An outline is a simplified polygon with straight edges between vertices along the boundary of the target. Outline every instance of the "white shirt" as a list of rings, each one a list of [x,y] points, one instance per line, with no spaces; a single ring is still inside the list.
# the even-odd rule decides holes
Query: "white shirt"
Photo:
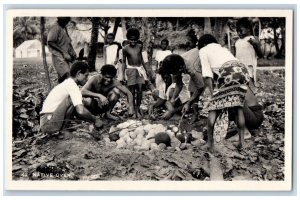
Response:
[[[248,36],[242,39],[238,39],[235,44],[236,52],[236,58],[241,62],[247,67],[251,65],[252,66],[255,68],[257,65],[257,58],[256,53],[253,47],[248,41],[250,38],[255,39],[253,36]]]
[[[166,87],[165,83],[162,78],[160,74],[156,74],[155,85],[156,83],[156,88],[160,91],[161,91],[160,93],[162,94],[165,93]],[[170,55],[173,53],[169,50],[162,51],[164,50],[158,50],[156,53],[155,60],[159,61],[158,62],[158,67],[160,64],[160,62],[162,62],[166,56]],[[160,96],[162,98],[161,94]]]
[[[72,103],[74,107],[78,105],[82,104],[82,95],[80,90],[78,86],[75,81],[71,78],[69,78],[64,81],[52,89],[48,96],[47,97],[43,105],[43,107],[41,113],[51,113],[55,111],[56,109],[64,100],[70,96]]]
[[[158,63],[162,62],[166,56],[170,55],[173,53],[169,50],[164,50],[166,51],[160,50],[158,50],[155,57],[155,60],[159,62]]]
[[[109,44],[106,48],[106,63],[104,64],[109,64],[114,65],[115,60],[117,56],[118,49],[118,45],[114,44],[110,45]]]
[[[219,44],[215,43],[212,43],[200,49],[199,54],[200,59],[202,67],[202,76],[205,77],[209,77],[213,78],[213,72],[218,73],[219,68],[226,62],[232,60],[237,60],[231,53],[228,49],[223,47]]]

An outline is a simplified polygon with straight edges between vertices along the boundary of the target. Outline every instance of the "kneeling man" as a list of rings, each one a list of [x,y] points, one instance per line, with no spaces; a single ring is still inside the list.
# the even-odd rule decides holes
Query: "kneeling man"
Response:
[[[68,121],[70,121],[72,116],[75,114],[80,118],[87,121],[94,122],[96,127],[100,127],[103,125],[101,120],[89,112],[87,108],[83,104],[82,100],[82,95],[78,85],[83,85],[86,83],[89,72],[87,63],[79,61],[74,63],[71,67],[70,72],[70,77],[64,81],[53,88],[47,97],[43,105],[42,110],[40,114],[40,130],[45,133],[54,133],[62,131],[66,126]]]

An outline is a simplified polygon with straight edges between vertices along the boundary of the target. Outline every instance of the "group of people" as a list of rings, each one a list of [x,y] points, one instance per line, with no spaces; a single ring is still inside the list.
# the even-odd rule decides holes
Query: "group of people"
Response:
[[[135,28],[128,29],[126,34],[127,40],[120,45],[114,41],[114,34],[107,34],[107,44],[104,48],[104,59],[105,63],[102,67],[100,73],[88,79],[88,63],[81,61],[75,61],[76,55],[65,27],[71,19],[66,17],[57,19],[57,24],[51,28],[48,37],[48,45],[52,55],[53,64],[57,71],[60,83],[50,92],[44,103],[41,113],[40,125],[43,132],[52,133],[62,130],[67,126],[67,121],[75,114],[80,118],[94,123],[99,129],[103,124],[99,116],[103,112],[105,117],[112,120],[117,120],[120,116],[115,116],[111,112],[122,93],[126,95],[129,104],[128,113],[130,117],[142,118],[143,114],[140,109],[145,84],[149,86],[154,100],[149,107],[149,118],[156,118],[154,110],[163,106],[168,110],[161,117],[166,120],[170,118],[177,112],[186,113],[192,108],[196,121],[198,110],[197,102],[207,87],[209,89],[210,95],[208,108],[209,112],[207,124],[207,145],[210,150],[214,150],[214,143],[225,138],[230,120],[236,121],[238,135],[232,138],[237,137],[240,147],[244,147],[244,140],[251,137],[249,130],[257,128],[261,125],[263,118],[262,108],[259,104],[254,92],[257,81],[256,76],[257,57],[262,56],[258,40],[251,35],[251,24],[246,17],[237,21],[237,32],[240,38],[235,44],[236,48],[234,54],[219,44],[214,36],[207,34],[200,37],[198,41],[198,47],[192,49],[181,55],[173,54],[168,48],[170,42],[166,39],[161,40],[161,49],[157,51],[155,58],[157,63],[154,67],[155,76],[151,75],[145,61],[146,59],[143,53],[143,44],[140,40],[139,30]],[[188,86],[184,79],[188,76],[189,80]],[[81,90],[77,85],[82,85]]]

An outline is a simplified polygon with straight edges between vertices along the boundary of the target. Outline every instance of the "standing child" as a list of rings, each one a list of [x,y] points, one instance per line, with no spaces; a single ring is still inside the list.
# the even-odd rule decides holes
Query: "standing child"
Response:
[[[145,69],[147,73],[147,78],[145,80],[145,85],[143,86],[143,90],[146,91],[150,90],[151,91],[155,90],[154,89],[154,86],[152,85],[152,81],[154,78],[154,73],[150,67],[148,57],[148,53],[145,49],[143,52],[142,50],[142,56],[144,63]],[[138,40],[137,43],[138,44],[142,45],[142,49],[144,49],[144,43],[142,41]]]
[[[135,115],[133,116],[136,117],[141,118],[142,116],[140,109],[140,107],[142,99],[142,87],[144,83],[145,85],[145,80],[147,80],[147,76],[146,71],[145,64],[142,57],[142,45],[137,43],[138,40],[140,36],[139,30],[135,28],[130,28],[127,32],[126,36],[129,41],[129,45],[125,46],[123,49],[123,74],[125,74],[125,78],[127,79],[127,85],[132,94],[134,98]]]
[[[158,50],[156,54],[155,59],[157,62],[155,71],[158,72],[158,70],[161,66],[162,62],[166,56],[167,56],[173,53],[169,50],[168,51],[169,42],[167,39],[163,39],[161,42],[161,50]],[[164,94],[166,89],[166,85],[164,81],[163,80],[161,75],[157,73],[156,75],[155,82],[156,89],[158,90],[158,94],[160,98],[161,98],[163,94]]]
[[[257,62],[257,57],[261,58],[263,55],[261,49],[259,40],[254,37],[251,33],[252,28],[251,23],[248,19],[249,18],[242,18],[237,21],[237,31],[239,38],[236,42],[235,45],[235,54],[236,58],[240,61],[247,67],[251,82],[250,80],[249,85],[252,90],[253,86],[257,86],[256,72]]]
[[[119,58],[119,50],[122,49],[121,44],[118,43],[114,41],[115,39],[115,35],[112,33],[108,33],[106,37],[107,45],[104,46],[104,65],[109,64],[109,65],[113,65],[116,67],[117,71],[117,75],[121,74],[119,73],[118,72],[122,69],[119,69],[117,65]]]

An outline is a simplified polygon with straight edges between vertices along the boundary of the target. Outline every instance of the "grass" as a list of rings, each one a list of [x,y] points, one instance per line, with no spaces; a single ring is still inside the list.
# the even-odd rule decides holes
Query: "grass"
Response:
[[[15,58],[13,59],[14,67],[23,67],[26,63],[26,65],[37,66],[43,65],[43,59],[40,57],[36,58]],[[53,64],[52,63],[51,57],[46,57],[47,63],[49,65]]]
[[[13,59],[14,67],[14,75],[19,75],[18,71],[19,72],[20,72],[24,70],[26,71],[28,70],[33,71],[31,70],[36,70],[36,72],[44,73],[43,61],[42,58],[15,58]],[[258,67],[277,66],[285,66],[285,59],[278,59],[272,58],[271,60],[267,59],[263,58],[265,59],[258,59]],[[52,65],[52,61],[50,56],[49,55],[46,59],[47,61],[47,65],[50,66]],[[180,50],[175,50],[174,53],[179,54],[181,54],[185,52],[181,50]],[[97,63],[97,65],[100,65],[104,63],[100,61],[103,59],[102,58],[98,58]],[[26,68],[25,66],[26,64]]]
[[[262,59],[258,59],[258,67],[262,67],[275,66],[285,66],[285,59],[279,59],[273,58],[269,60],[269,59],[264,58]]]

